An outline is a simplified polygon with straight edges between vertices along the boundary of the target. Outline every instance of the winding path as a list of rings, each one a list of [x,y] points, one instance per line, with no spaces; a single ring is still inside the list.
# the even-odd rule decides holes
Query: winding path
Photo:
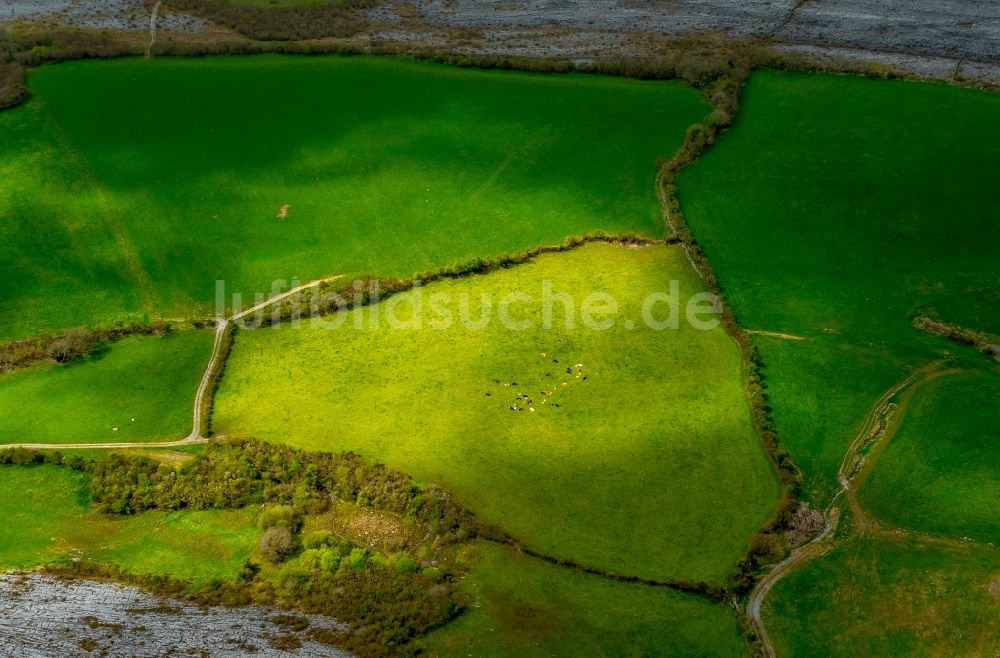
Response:
[[[30,443],[0,444],[0,449],[9,449],[20,448],[36,450],[118,449],[141,448],[173,448],[207,443],[209,438],[202,434],[202,409],[213,375],[221,365],[223,338],[233,322],[280,302],[309,288],[340,279],[345,275],[341,274],[312,281],[271,297],[247,309],[217,321],[214,342],[212,352],[196,393],[193,405],[191,431],[185,438],[173,441],[156,442],[74,443],[55,444],[51,443]]]
[[[834,546],[833,535],[839,524],[840,518],[839,498],[851,493],[851,483],[859,472],[858,455],[870,443],[879,439],[885,429],[885,423],[892,408],[892,401],[906,389],[927,377],[945,362],[940,359],[913,371],[909,375],[882,394],[865,417],[862,427],[846,451],[837,475],[840,486],[823,513],[826,522],[823,532],[809,542],[793,550],[788,558],[776,565],[759,580],[749,597],[747,605],[747,614],[761,645],[762,655],[768,658],[776,658],[776,653],[761,616],[762,604],[767,595],[780,580],[795,568],[830,551]],[[856,501],[850,500],[852,511],[857,508]]]
[[[152,55],[152,49],[155,44],[157,36],[157,22],[158,14],[162,4],[162,0],[157,0],[153,8],[151,13],[149,26],[150,36],[150,41],[146,49],[145,56],[148,60]]]

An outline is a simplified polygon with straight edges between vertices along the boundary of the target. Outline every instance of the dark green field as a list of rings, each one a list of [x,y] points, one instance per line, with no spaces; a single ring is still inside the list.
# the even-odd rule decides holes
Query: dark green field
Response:
[[[807,494],[823,502],[834,489],[835,472],[844,451],[874,400],[912,368],[926,364],[951,347],[943,341],[927,337],[911,326],[911,316],[922,314],[994,334],[1000,323],[999,198],[994,191],[1000,175],[1000,96],[946,86],[816,74],[760,72],[754,75],[744,91],[741,113],[733,128],[678,180],[681,203],[691,227],[717,273],[741,324],[749,329],[793,334],[807,340],[787,345],[769,337],[759,341],[781,438],[806,473]]]
[[[467,558],[474,568],[462,586],[481,603],[454,622],[430,635],[421,645],[431,656],[478,656],[489,658],[508,656],[543,657],[558,655],[616,656],[710,656],[714,658],[746,656],[746,649],[735,618],[725,606],[668,590],[619,583],[557,567],[487,544],[478,544],[471,547]]]
[[[181,439],[191,431],[192,403],[212,348],[212,331],[183,330],[162,337],[133,337],[105,346],[88,359],[63,365],[47,363],[29,369],[0,376],[0,443],[69,443],[134,442]]]
[[[225,280],[228,292],[270,294],[272,282],[362,271],[402,276],[468,259],[516,251],[599,229],[662,235],[662,215],[653,189],[657,157],[670,157],[688,128],[709,109],[699,94],[678,84],[577,75],[551,76],[469,70],[388,58],[250,57],[79,62],[44,68],[31,75],[32,99],[23,107],[0,113],[5,155],[0,166],[0,311],[7,320],[0,329],[0,341],[83,324],[104,324],[123,318],[213,314],[216,280]]]
[[[960,538],[967,537],[1000,546],[1000,417],[997,413],[997,403],[1000,398],[1000,368],[967,369],[932,380],[917,391],[904,416],[899,430],[879,457],[858,498],[866,510],[883,520],[908,529]]]

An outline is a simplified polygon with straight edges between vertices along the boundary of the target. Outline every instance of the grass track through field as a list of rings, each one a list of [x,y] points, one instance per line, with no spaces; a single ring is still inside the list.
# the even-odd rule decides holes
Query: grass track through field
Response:
[[[309,288],[340,279],[344,275],[334,275],[298,286],[288,291],[274,296],[247,309],[226,318],[222,318],[217,321],[213,346],[210,358],[199,384],[193,404],[191,432],[184,438],[175,441],[155,442],[72,443],[53,444],[31,443],[1,444],[0,449],[10,449],[17,448],[38,450],[42,449],[57,450],[112,449],[145,448],[173,448],[207,443],[209,439],[203,432],[203,414],[204,402],[215,373],[223,365],[220,360],[223,353],[222,345],[231,323],[235,321],[274,305]]]
[[[860,430],[846,452],[838,473],[838,480],[841,486],[823,513],[826,523],[823,532],[806,544],[793,550],[789,557],[775,566],[757,583],[748,600],[747,614],[760,642],[763,654],[769,658],[776,658],[774,647],[761,615],[764,600],[778,582],[798,567],[833,550],[839,541],[834,536],[840,522],[841,512],[838,502],[843,496],[851,511],[855,532],[885,534],[912,534],[933,542],[951,545],[965,542],[945,537],[910,532],[897,528],[887,529],[882,522],[871,520],[857,502],[855,480],[859,483],[872,468],[877,454],[873,452],[865,462],[859,465],[859,455],[863,450],[876,444],[881,446],[892,437],[887,425],[889,415],[894,412],[893,401],[903,394],[912,392],[924,383],[937,377],[952,374],[955,370],[939,370],[946,361],[938,360],[916,369],[904,379],[885,392],[875,403],[865,418]],[[905,404],[900,405],[899,414],[905,412]]]

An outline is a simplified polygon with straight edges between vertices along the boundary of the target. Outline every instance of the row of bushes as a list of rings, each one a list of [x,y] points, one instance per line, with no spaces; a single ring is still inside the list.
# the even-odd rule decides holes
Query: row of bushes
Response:
[[[198,430],[202,436],[208,437],[213,435],[214,400],[225,373],[230,354],[234,345],[236,326],[230,323],[225,329],[220,342],[218,356],[213,369],[209,374],[209,378],[205,393],[201,401],[201,426]]]
[[[1000,337],[992,336],[956,325],[949,324],[924,316],[918,316],[913,319],[913,326],[919,329],[957,343],[971,347],[984,354],[1000,361]]]
[[[659,580],[630,575],[626,575],[593,566],[580,563],[574,560],[561,558],[537,551],[521,544],[505,535],[497,536],[483,536],[484,539],[507,545],[524,554],[547,563],[585,573],[600,576],[617,582],[667,588],[703,597],[719,602],[726,600],[728,593],[725,587],[719,584],[682,579],[666,580]]]
[[[14,465],[19,466],[48,465],[64,466],[73,470],[84,471],[88,470],[88,462],[77,455],[65,456],[58,451],[42,452],[22,448],[0,449],[0,466]]]
[[[460,540],[476,535],[475,519],[448,492],[433,486],[422,489],[407,475],[367,461],[352,453],[316,453],[298,450],[287,446],[250,440],[235,440],[223,442],[210,442],[204,451],[188,462],[178,467],[140,456],[113,455],[91,463],[90,491],[93,503],[102,511],[119,514],[131,514],[147,510],[220,509],[262,504],[292,505],[310,512],[324,511],[335,500],[344,500],[361,506],[392,512],[414,519],[447,542]]]
[[[745,364],[744,381],[755,427],[782,486],[782,496],[775,512],[763,528],[751,537],[747,553],[731,575],[735,591],[742,594],[750,591],[764,566],[782,559],[789,550],[785,536],[800,505],[798,498],[801,492],[801,475],[790,454],[780,445],[767,397],[765,384],[760,374],[762,366],[760,355],[750,335],[739,326],[711,265],[685,222],[676,191],[676,175],[682,168],[695,161],[704,150],[709,147],[730,124],[738,108],[740,91],[752,68],[741,63],[731,67],[728,74],[711,82],[705,88],[713,109],[703,124],[697,124],[688,130],[685,141],[672,159],[661,163],[659,182],[669,235],[681,243],[709,291],[716,295],[723,303],[721,321],[727,332],[740,349]]]
[[[11,51],[13,60],[25,67],[37,66],[45,63],[81,59],[103,59],[138,55],[142,53],[142,47],[116,38],[110,33],[71,29],[60,29],[43,32],[18,34],[10,37],[8,47]]]
[[[319,316],[367,305],[410,290],[416,286],[447,279],[454,279],[474,275],[480,275],[526,263],[543,254],[568,251],[592,243],[606,243],[624,245],[650,245],[658,242],[632,233],[621,233],[613,234],[597,231],[581,236],[570,237],[561,244],[536,247],[528,250],[491,258],[475,258],[468,261],[421,273],[411,278],[381,278],[373,276],[362,276],[351,281],[339,280],[332,282],[321,282],[317,287],[304,289],[299,295],[287,298],[271,307],[262,308],[255,316],[247,316],[240,321],[244,327],[253,328],[265,325],[272,325],[306,316]]]
[[[95,329],[79,328],[72,328],[60,334],[20,340],[0,344],[0,373],[9,372],[48,360],[60,363],[66,363],[89,356],[102,342],[115,342],[129,336],[138,335],[166,335],[172,328],[166,321],[156,320],[148,323],[120,323],[111,327]]]

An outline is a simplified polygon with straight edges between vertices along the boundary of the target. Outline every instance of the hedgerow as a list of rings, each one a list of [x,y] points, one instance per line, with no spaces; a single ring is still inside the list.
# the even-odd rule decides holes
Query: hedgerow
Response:
[[[298,450],[287,446],[246,439],[209,443],[204,451],[188,462],[178,467],[142,456],[113,455],[93,462],[88,469],[91,474],[89,489],[93,503],[100,511],[118,514],[133,514],[148,510],[178,510],[229,509],[264,504],[290,505],[313,512],[322,511],[338,500],[403,515],[428,528],[445,543],[463,540],[475,535],[474,516],[462,507],[449,492],[434,486],[420,487],[407,475],[367,461],[353,453],[317,453]]]
[[[161,320],[145,323],[119,323],[113,326],[94,329],[80,328],[69,329],[59,334],[44,335],[40,337],[18,340],[0,344],[0,374],[24,368],[49,359],[59,363],[67,363],[87,356],[102,343],[113,343],[130,336],[143,335],[151,335],[164,336],[172,330],[171,324]]]

